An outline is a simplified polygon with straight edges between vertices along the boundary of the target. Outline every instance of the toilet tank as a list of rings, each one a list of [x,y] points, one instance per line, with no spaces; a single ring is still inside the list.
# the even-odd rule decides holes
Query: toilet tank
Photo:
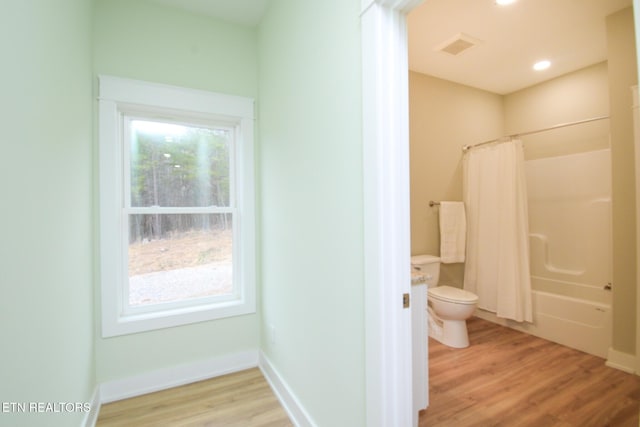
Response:
[[[429,288],[437,286],[439,280],[440,268],[440,258],[432,255],[418,255],[411,257],[411,263],[412,269],[425,275],[426,282]]]

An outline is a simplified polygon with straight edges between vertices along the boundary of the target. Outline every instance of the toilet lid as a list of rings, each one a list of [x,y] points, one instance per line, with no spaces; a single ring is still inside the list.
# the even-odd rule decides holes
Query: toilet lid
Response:
[[[440,300],[450,302],[462,304],[475,304],[478,300],[478,296],[471,292],[462,289],[456,288],[449,286],[436,286],[438,287],[429,288],[428,293],[429,297]]]

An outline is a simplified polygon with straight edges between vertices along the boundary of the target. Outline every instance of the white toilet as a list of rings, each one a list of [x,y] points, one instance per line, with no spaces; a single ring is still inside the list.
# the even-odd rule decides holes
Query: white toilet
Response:
[[[411,257],[412,268],[424,274],[427,285],[429,320],[429,336],[445,345],[456,348],[469,347],[469,342],[466,321],[474,313],[478,300],[478,296],[471,292],[450,286],[438,286],[440,270],[440,258],[432,255],[420,255]]]

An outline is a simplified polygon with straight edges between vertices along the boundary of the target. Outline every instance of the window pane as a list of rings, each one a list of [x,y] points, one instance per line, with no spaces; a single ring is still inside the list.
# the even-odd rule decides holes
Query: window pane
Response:
[[[185,207],[230,206],[230,152],[231,131],[227,129],[214,129],[132,119],[130,137],[130,202],[133,207],[161,206],[166,207]]]
[[[128,250],[129,264],[129,306],[139,306],[211,296],[229,295],[233,293],[232,266],[233,243],[231,214],[144,214],[129,215],[129,246]]]

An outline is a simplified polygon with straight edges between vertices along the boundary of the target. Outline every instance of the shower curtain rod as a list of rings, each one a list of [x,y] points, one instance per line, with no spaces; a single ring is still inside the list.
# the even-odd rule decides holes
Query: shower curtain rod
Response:
[[[541,129],[514,134],[510,135],[500,138],[482,142],[477,144],[471,145],[466,145],[462,147],[463,153],[473,148],[480,146],[497,142],[504,140],[508,141],[514,138],[543,132],[576,125],[611,118],[608,116],[600,116],[587,119],[572,122],[564,123]]]

